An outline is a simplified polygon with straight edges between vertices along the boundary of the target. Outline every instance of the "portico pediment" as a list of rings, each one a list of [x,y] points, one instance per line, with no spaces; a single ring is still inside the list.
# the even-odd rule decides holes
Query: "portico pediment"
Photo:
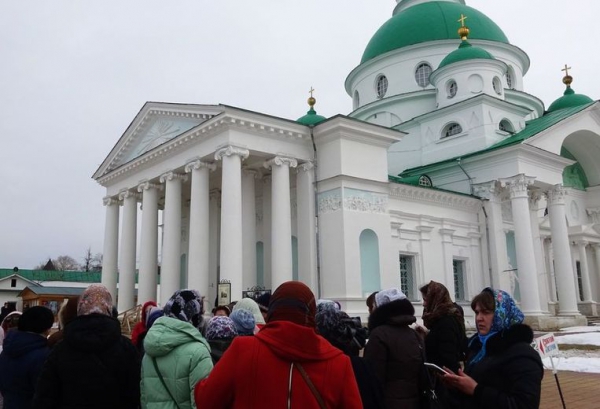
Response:
[[[137,115],[93,176],[97,178],[139,157],[210,119],[224,110],[222,106],[206,105],[172,104],[147,102]]]

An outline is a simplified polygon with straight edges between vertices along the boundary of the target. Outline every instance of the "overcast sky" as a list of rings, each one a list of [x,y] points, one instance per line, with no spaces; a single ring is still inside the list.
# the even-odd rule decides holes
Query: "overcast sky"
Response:
[[[31,268],[50,257],[68,254],[81,261],[88,246],[94,253],[102,252],[105,214],[102,199],[105,190],[90,177],[146,101],[225,104],[292,119],[305,114],[309,87],[316,88],[317,110],[322,115],[349,114],[352,104],[343,87],[346,76],[358,63],[371,36],[391,16],[395,0],[211,0],[30,0],[26,1],[0,0],[0,268]],[[467,4],[485,13],[501,27],[511,42],[526,51],[533,65],[525,78],[525,91],[541,98],[547,106],[564,92],[561,68],[568,62],[574,79],[573,88],[597,100],[600,96],[598,73],[600,58],[598,51],[600,0],[573,0],[566,2],[543,0],[467,0]]]

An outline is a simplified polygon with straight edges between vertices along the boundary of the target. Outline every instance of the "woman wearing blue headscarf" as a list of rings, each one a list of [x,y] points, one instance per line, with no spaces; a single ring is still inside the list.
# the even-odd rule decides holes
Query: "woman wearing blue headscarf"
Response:
[[[527,325],[523,324],[524,315],[509,294],[503,291],[486,288],[472,300],[471,307],[475,313],[477,332],[469,341],[467,360],[464,372],[459,369],[458,374],[443,375],[444,384],[451,389],[456,400],[454,407],[460,408],[513,409],[539,409],[543,371],[543,366],[539,355],[531,346],[534,331]]]

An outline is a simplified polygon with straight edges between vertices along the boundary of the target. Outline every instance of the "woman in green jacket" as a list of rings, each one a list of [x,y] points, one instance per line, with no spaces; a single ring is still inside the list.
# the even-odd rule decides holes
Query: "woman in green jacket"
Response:
[[[187,409],[196,407],[193,394],[196,383],[207,377],[213,367],[208,344],[198,329],[202,326],[203,302],[199,293],[195,290],[178,290],[169,300],[164,307],[164,317],[159,318],[152,326],[148,332],[144,341],[145,354],[142,361],[141,402],[143,409]]]

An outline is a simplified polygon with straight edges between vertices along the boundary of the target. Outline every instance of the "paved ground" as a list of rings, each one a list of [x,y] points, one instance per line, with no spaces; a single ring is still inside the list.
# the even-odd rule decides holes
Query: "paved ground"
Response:
[[[564,371],[558,371],[558,377],[567,409],[587,409],[600,408],[600,374],[583,373]],[[542,392],[540,409],[563,409],[555,378],[551,371],[545,371],[544,378],[542,382]]]

